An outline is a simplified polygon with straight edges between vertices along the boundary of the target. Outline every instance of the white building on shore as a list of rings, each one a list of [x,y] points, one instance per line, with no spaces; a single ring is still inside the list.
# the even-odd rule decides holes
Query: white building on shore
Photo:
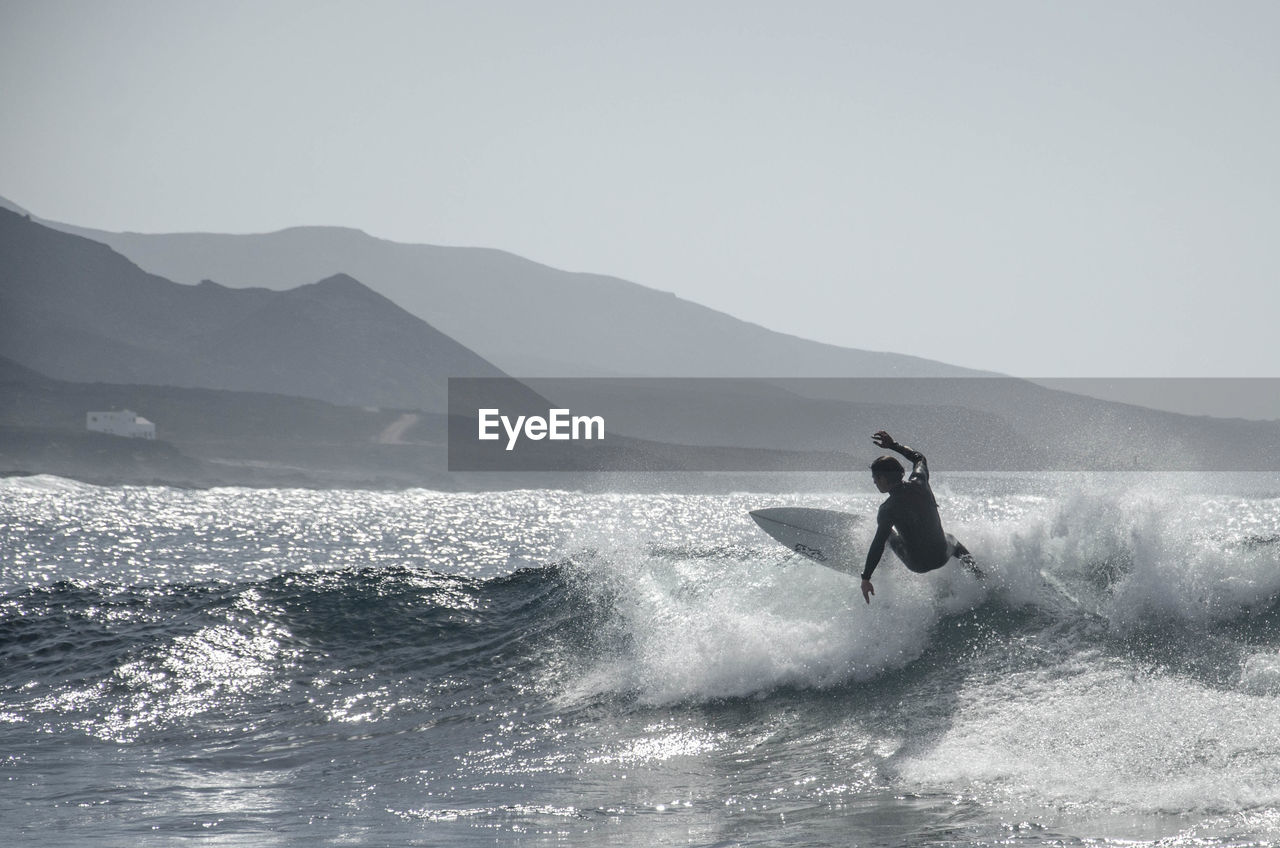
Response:
[[[130,410],[104,412],[87,412],[87,430],[125,437],[155,439],[156,428],[153,423]]]

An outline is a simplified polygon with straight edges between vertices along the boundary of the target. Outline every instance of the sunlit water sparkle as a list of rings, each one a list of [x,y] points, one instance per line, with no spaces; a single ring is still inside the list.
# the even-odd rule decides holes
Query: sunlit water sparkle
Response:
[[[1280,839],[1280,487],[1275,479],[1019,477],[953,479],[937,488],[947,526],[978,553],[991,578],[980,584],[956,569],[915,577],[886,561],[869,608],[848,577],[789,556],[750,523],[749,509],[802,504],[873,514],[879,498],[863,489],[805,495],[606,495],[537,490],[488,494],[96,487],[45,477],[0,481],[0,837],[2,845],[169,845],[188,837],[234,845],[389,844],[721,845],[1082,844],[1238,845]]]

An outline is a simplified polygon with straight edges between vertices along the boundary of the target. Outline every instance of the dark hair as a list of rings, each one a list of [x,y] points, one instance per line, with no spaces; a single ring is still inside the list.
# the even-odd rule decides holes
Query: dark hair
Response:
[[[889,455],[884,455],[875,460],[869,467],[873,472],[873,474],[883,474],[901,477],[906,473],[904,467],[897,458]]]

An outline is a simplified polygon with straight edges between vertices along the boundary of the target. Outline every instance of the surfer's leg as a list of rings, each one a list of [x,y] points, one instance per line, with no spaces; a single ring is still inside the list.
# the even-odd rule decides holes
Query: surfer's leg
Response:
[[[947,556],[938,560],[918,560],[913,558],[901,536],[895,530],[890,533],[888,544],[894,553],[903,563],[907,569],[915,573],[926,573],[942,567],[954,556],[960,559],[971,572],[981,579],[986,577],[978,568],[971,554],[951,534],[946,534]]]
[[[945,560],[936,564],[921,567],[920,562],[914,558],[907,548],[906,544],[897,531],[892,530],[888,542],[890,547],[907,569],[915,573],[924,573],[945,565]]]
[[[896,556],[905,564],[910,568],[910,558],[902,538],[896,530],[891,530],[888,540],[888,545]]]

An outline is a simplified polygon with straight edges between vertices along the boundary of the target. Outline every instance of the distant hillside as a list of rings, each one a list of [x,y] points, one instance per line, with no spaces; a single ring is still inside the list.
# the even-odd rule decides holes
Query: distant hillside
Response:
[[[54,223],[48,225],[108,244],[150,272],[190,284],[208,278],[230,286],[285,289],[338,273],[350,274],[515,376],[816,376],[963,376],[977,372],[915,357],[842,348],[775,332],[664,292],[608,276],[560,271],[498,250],[402,244],[378,239],[356,230],[327,227],[300,227],[262,235],[175,234],[161,235],[119,234]],[[851,314],[851,324],[866,319]]]
[[[503,412],[542,413],[553,403],[608,418],[611,439],[562,459],[549,442],[528,447],[528,463],[512,466],[503,445],[486,442],[495,452],[464,468],[588,470],[607,467],[703,470],[858,468],[870,432],[883,427],[929,453],[939,468],[982,470],[1274,470],[1280,461],[1280,424],[1192,417],[1084,397],[1009,378],[974,379],[973,373],[906,357],[846,350],[783,336],[624,281],[558,272],[499,252],[393,245],[350,230],[300,229],[264,236],[126,236],[119,239],[199,258],[202,267],[262,274],[246,282],[292,282],[291,274],[325,274],[338,261],[392,274],[468,333],[506,351],[515,372],[534,373],[557,366],[563,373],[744,373],[768,380],[693,380],[513,381]],[[0,391],[0,408],[21,398],[0,420],[29,428],[79,428],[84,403],[134,405],[195,457],[329,470],[326,452],[337,449],[343,466],[363,480],[372,468],[388,469],[397,481],[444,471],[444,411],[474,433],[476,409],[497,406],[477,395],[475,409],[446,410],[448,377],[500,377],[498,368],[343,272],[284,291],[175,283],[143,271],[105,245],[48,228],[14,213],[0,211],[0,357],[0,378],[25,385],[19,393]],[[268,412],[282,401],[265,396],[179,397],[174,389],[146,392],[146,384],[224,389],[316,398],[348,408]],[[70,381],[112,383],[105,395],[92,387],[56,390],[75,401],[51,408],[29,369]],[[354,428],[347,437],[309,431],[334,415]],[[361,407],[385,407],[391,418],[363,420]],[[416,442],[416,455],[398,451]],[[813,379],[834,372],[845,379]]]
[[[372,410],[283,395],[162,386],[71,382],[52,379],[0,357],[0,474],[49,473],[97,482],[166,482],[190,485],[409,486],[454,487],[444,468],[444,416],[398,410]],[[157,424],[156,442],[86,432],[86,412],[128,408]]]
[[[105,484],[150,483],[202,486],[219,485],[400,488],[417,485],[440,489],[545,486],[600,487],[617,483],[616,478],[592,473],[597,467],[627,470],[731,467],[776,470],[783,473],[848,468],[858,460],[842,453],[687,446],[617,436],[582,450],[562,451],[543,441],[514,462],[500,449],[488,454],[490,472],[452,474],[447,470],[444,416],[401,410],[372,410],[280,395],[160,386],[73,382],[51,379],[0,356],[0,475],[53,474]],[[86,411],[124,408],[143,414],[157,425],[157,441],[129,439],[85,431]],[[754,485],[750,478],[701,477],[676,484],[711,490]],[[514,393],[505,395],[513,403],[545,411],[546,403],[512,380]],[[659,477],[627,476],[625,488],[652,486]],[[474,430],[474,422],[464,421],[464,430]],[[778,485],[776,477],[768,477],[765,485]]]
[[[229,288],[210,282],[184,286],[145,271],[104,245],[42,226],[10,211],[0,212],[0,355],[53,377],[68,380],[213,388],[266,392],[322,399],[338,404],[380,406],[440,411],[446,408],[446,381],[449,376],[500,376],[502,372],[483,358],[347,275],[340,274],[286,291]]]
[[[5,209],[13,212],[17,214],[29,217],[30,213],[24,208],[4,197],[0,197],[0,209]]]

